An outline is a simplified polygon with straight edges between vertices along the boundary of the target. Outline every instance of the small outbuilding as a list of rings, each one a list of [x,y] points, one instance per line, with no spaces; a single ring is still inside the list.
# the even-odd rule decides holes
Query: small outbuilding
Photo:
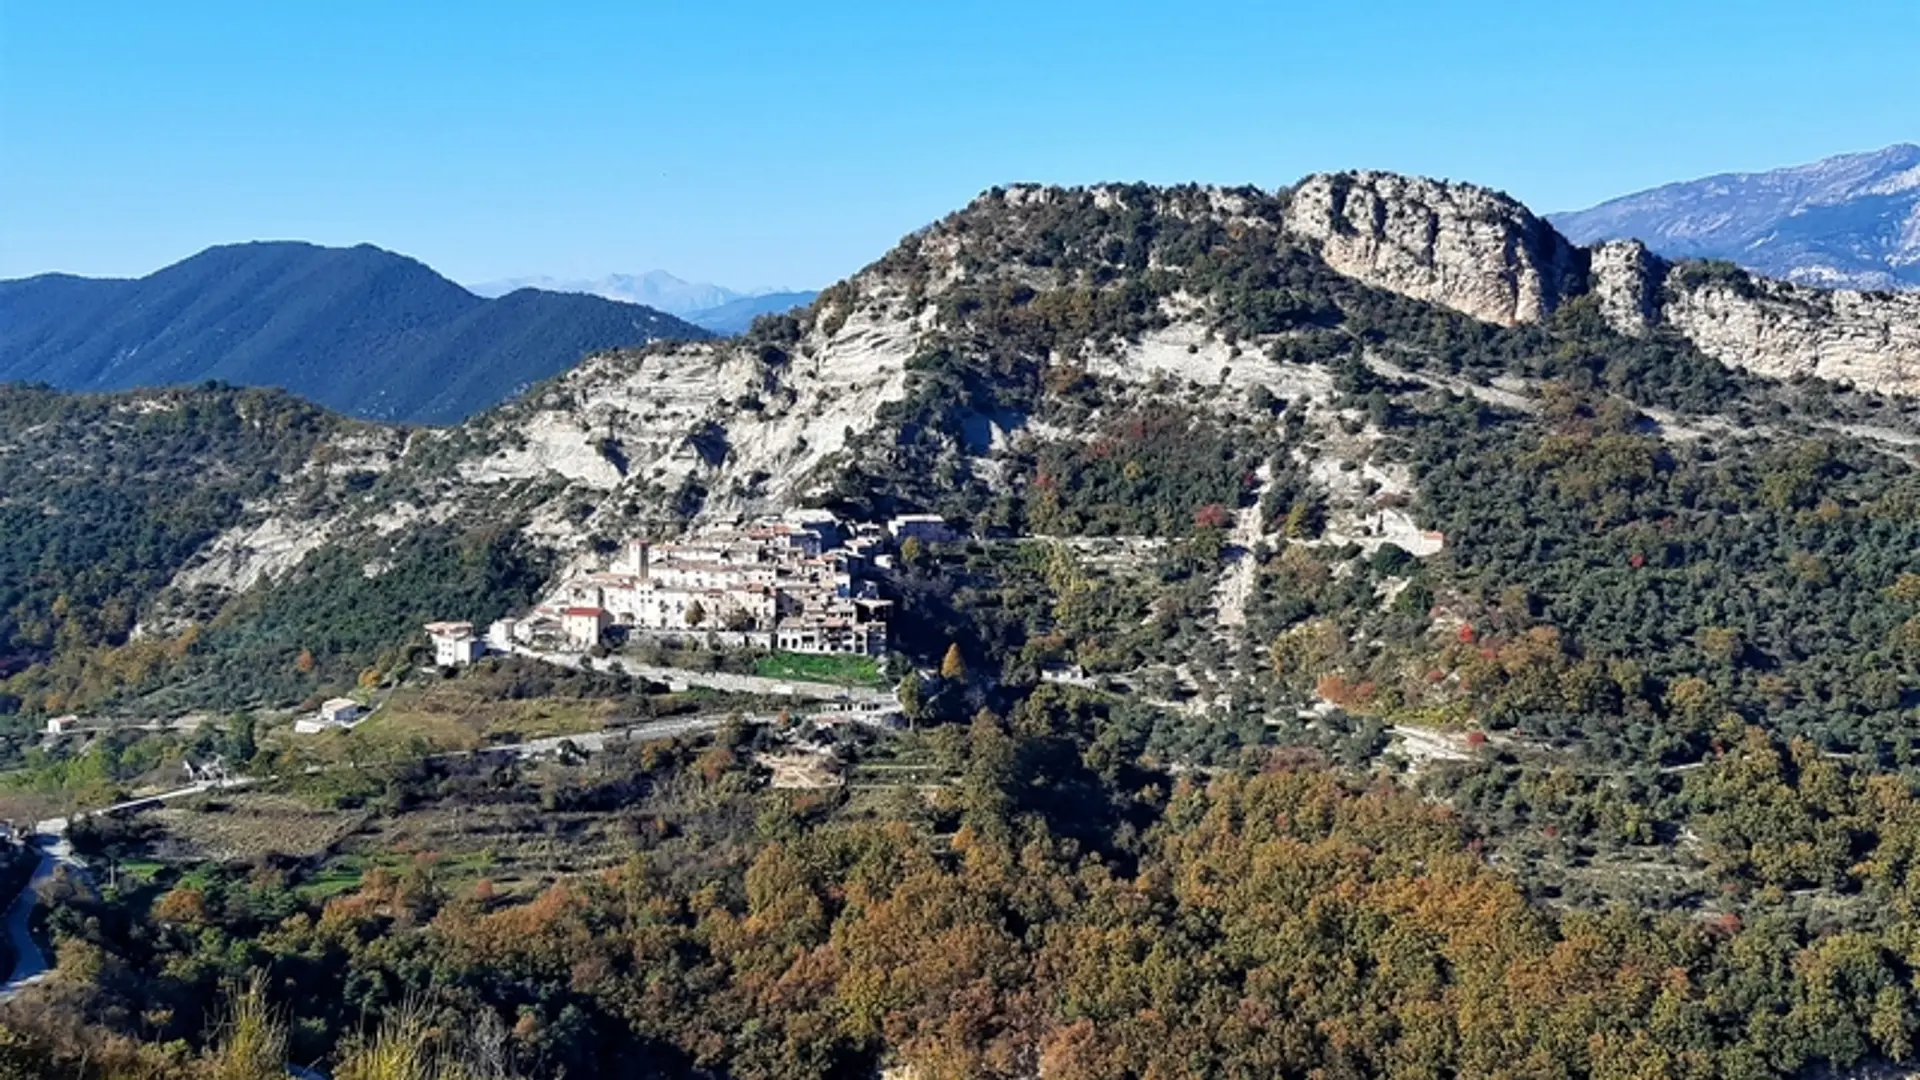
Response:
[[[294,729],[297,734],[313,734],[336,729],[350,729],[366,717],[366,710],[360,703],[347,698],[335,698],[323,702],[318,713],[295,720]]]

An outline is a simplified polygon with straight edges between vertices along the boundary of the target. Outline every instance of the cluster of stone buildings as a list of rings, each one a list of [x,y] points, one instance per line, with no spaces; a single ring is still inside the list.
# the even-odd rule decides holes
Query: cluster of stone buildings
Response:
[[[892,606],[863,575],[869,568],[889,565],[897,545],[910,538],[932,543],[954,538],[945,523],[933,515],[910,515],[880,525],[842,523],[823,511],[796,511],[782,517],[708,529],[671,542],[628,541],[604,567],[573,574],[526,617],[494,624],[487,643],[504,651],[518,645],[586,649],[615,635],[669,639],[693,636],[722,645],[790,652],[879,656],[886,654]],[[447,632],[435,635],[437,660],[442,663],[469,663],[462,650],[473,648],[471,630],[440,623]]]

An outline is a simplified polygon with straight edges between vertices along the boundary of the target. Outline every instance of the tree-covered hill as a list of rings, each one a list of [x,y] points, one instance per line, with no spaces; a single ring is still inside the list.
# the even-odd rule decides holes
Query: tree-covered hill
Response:
[[[299,701],[322,685],[349,685],[360,670],[447,609],[495,615],[529,599],[545,578],[545,562],[510,526],[480,513],[388,533],[364,525],[364,517],[394,506],[381,478],[408,467],[407,446],[428,434],[343,418],[281,391],[210,384],[171,390],[88,395],[0,384],[0,651],[0,715],[24,707],[37,714],[103,707],[159,709]],[[266,508],[301,515],[307,528],[278,529]],[[226,565],[236,560],[261,567],[234,574]]]
[[[585,296],[522,290],[491,301],[476,296],[413,260],[366,245],[341,250],[290,241],[217,246],[139,280],[103,280],[54,275],[0,282],[0,381],[39,382],[76,391],[192,384],[206,380],[284,389],[353,416],[413,423],[456,422],[574,364],[590,352],[665,338],[701,339],[709,332],[652,309]]]
[[[284,485],[311,485],[321,494],[326,482],[310,469],[317,448],[357,426],[278,391],[204,387],[141,396],[71,395],[40,388],[0,387],[0,579],[0,660],[11,672],[64,651],[77,653],[96,646],[125,644],[148,601],[213,538],[240,519],[248,502]]]
[[[42,494],[13,518],[57,572],[94,519],[61,517],[62,478],[91,476],[157,523],[85,552],[122,590],[29,573],[18,634],[42,651],[7,686],[30,717],[63,704],[249,708],[404,680],[422,618],[483,618],[526,602],[557,561],[589,561],[624,537],[807,503],[863,519],[934,509],[968,538],[903,549],[876,578],[900,611],[893,635],[915,731],[874,737],[730,725],[709,746],[651,744],[533,770],[424,758],[356,770],[357,799],[454,820],[516,808],[523,831],[611,821],[629,856],[509,898],[423,857],[338,895],[298,858],[198,869],[62,908],[74,1028],[42,1023],[0,1050],[70,1076],[174,1076],[227,1055],[209,1004],[248,969],[285,1013],[289,1054],[352,1069],[370,1017],[416,1001],[443,1048],[500,1034],[493,1076],[865,1077],[895,1067],[926,1077],[1421,1076],[1780,1078],[1914,1056],[1920,1020],[1913,853],[1920,842],[1920,405],[1806,375],[1782,381],[1714,358],[1685,326],[1651,316],[1535,217],[1489,192],[1369,176],[1292,191],[1137,186],[994,189],[796,312],[763,318],[737,339],[606,352],[451,430],[405,432],[314,416],[280,440],[245,435],[260,392],[196,391],[189,424],[165,400],[26,393],[0,420],[14,481]],[[846,790],[761,791],[759,756],[817,735],[855,770]],[[124,594],[151,636],[91,638],[55,586],[103,607]],[[1641,283],[1667,291],[1759,288],[1730,267],[1691,264]],[[221,486],[248,461],[283,479]],[[292,535],[320,541],[270,559],[262,549]]]

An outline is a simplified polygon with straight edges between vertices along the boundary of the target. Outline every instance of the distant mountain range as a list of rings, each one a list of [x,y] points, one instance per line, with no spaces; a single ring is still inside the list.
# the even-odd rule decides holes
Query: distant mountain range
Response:
[[[1552,223],[1571,240],[1582,245],[1610,239],[1637,239],[1669,258],[1711,258],[1731,261],[1762,274],[1812,286],[1866,289],[1920,289],[1920,145],[1900,144],[1879,151],[1835,156],[1810,164],[1757,173],[1725,174],[1665,186],[1611,200],[1590,209],[1551,216]]]
[[[546,276],[519,277],[469,285],[470,290],[481,296],[502,296],[517,289],[530,288],[551,292],[582,294],[657,308],[720,334],[742,333],[758,315],[789,310],[810,303],[816,294],[811,291],[761,289],[742,291],[708,283],[689,282],[661,269],[638,274],[612,274],[596,279],[563,279]]]
[[[687,320],[717,334],[732,335],[743,333],[750,328],[754,320],[762,315],[784,312],[810,305],[818,294],[813,291],[794,291],[790,292],[774,292],[742,297],[716,307],[691,313],[685,316]]]
[[[412,259],[371,246],[331,248],[296,242],[257,242],[211,248],[140,279],[96,279],[54,274],[0,282],[0,381],[43,382],[62,389],[98,390],[222,381],[240,385],[281,387],[336,410],[368,419],[424,423],[454,423],[570,366],[590,352],[665,338],[701,339],[708,331],[652,308],[579,294],[523,289],[485,300]]]

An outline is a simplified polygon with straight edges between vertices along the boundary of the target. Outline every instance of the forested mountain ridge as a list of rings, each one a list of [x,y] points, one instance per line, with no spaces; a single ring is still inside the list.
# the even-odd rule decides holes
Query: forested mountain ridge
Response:
[[[154,710],[275,705],[397,679],[423,617],[482,618],[527,599],[557,564],[596,559],[623,537],[811,503],[858,518],[937,510],[974,538],[923,549],[884,574],[914,692],[911,776],[888,793],[756,791],[754,733],[599,755],[536,798],[517,765],[419,760],[391,768],[382,806],[526,804],[531,833],[594,808],[617,815],[632,858],[557,882],[530,902],[453,889],[431,858],[315,900],[281,864],[210,869],[136,905],[78,898],[61,918],[85,983],[70,1011],[150,1044],[201,1039],[222,981],[257,966],[288,1010],[298,1060],[344,1055],[366,1018],[420,995],[437,1030],[483,1036],[488,1021],[522,1074],[790,1077],[1087,1077],[1184,1075],[1785,1077],[1914,1055],[1920,690],[1920,416],[1902,354],[1907,308],[1879,297],[1786,288],[1716,264],[1665,263],[1634,247],[1578,248],[1515,202],[1481,188],[1358,172],[1309,178],[1293,189],[1015,186],[988,191],[792,315],[765,318],[739,339],[605,352],[458,427],[414,432],[362,427],[283,448],[306,479],[258,490],[160,586],[137,582],[138,638],[63,648],[6,684],[29,716],[74,703]],[[0,1047],[34,1064],[62,1053],[55,1038]],[[24,415],[0,436],[16,442],[47,420]]]
[[[1578,243],[1591,244],[1618,239],[1638,239],[1667,257],[1729,260],[1764,275],[1804,285],[1864,289],[1920,289],[1920,146],[1901,144],[1873,152],[1845,154],[1804,165],[1753,173],[1725,174],[1672,184],[1613,199],[1592,208],[1552,215],[1556,226]]]
[[[591,351],[663,338],[704,338],[708,332],[652,309],[585,296],[524,290],[486,301],[410,259],[366,245],[343,249],[288,242],[258,242],[212,248],[141,279],[115,280],[53,275],[0,282],[0,381],[40,382],[66,389],[97,390],[188,384],[209,380],[286,389],[341,412],[365,418],[414,423],[454,423],[572,365]]]
[[[358,469],[351,499],[319,503],[286,489],[257,498],[140,615],[156,631],[177,632],[212,600],[281,577],[330,544],[401,544],[417,529],[489,525],[561,560],[583,557],[631,532],[818,501],[865,513],[937,508],[976,528],[1054,533],[1185,531],[1203,502],[1232,510],[1249,496],[1319,500],[1342,536],[1360,532],[1372,499],[1333,464],[1375,454],[1410,495],[1409,459],[1378,436],[1341,432],[1342,363],[1375,372],[1431,371],[1412,382],[1389,373],[1373,397],[1515,379],[1591,382],[1643,405],[1698,415],[1704,430],[1802,406],[1812,392],[1733,378],[1723,362],[1786,376],[1763,346],[1833,352],[1783,334],[1746,339],[1731,319],[1710,325],[1696,313],[1722,301],[1746,312],[1774,302],[1778,286],[1714,267],[1672,266],[1628,248],[1576,249],[1513,200],[1478,187],[1364,173],[1310,177],[1291,190],[1144,187],[997,189],[915,236],[796,315],[766,318],[742,339],[603,353],[455,429],[418,432],[376,468]],[[1047,485],[1059,471],[1087,469],[1074,448],[1153,415],[1249,448],[1231,482],[1191,475],[1169,485],[1202,502],[1156,509],[1140,480],[1106,489],[1097,509]],[[1821,391],[1814,422],[1900,450],[1912,407],[1842,390]],[[1854,316],[1827,316],[1833,305],[1866,304],[1897,344],[1920,326],[1877,298],[1799,291],[1780,300],[1813,335],[1854,333]],[[1907,386],[1904,354],[1865,342],[1849,357],[1884,390]],[[1317,428],[1339,445],[1257,481],[1239,477]],[[1279,436],[1252,434],[1284,402],[1299,416]]]

